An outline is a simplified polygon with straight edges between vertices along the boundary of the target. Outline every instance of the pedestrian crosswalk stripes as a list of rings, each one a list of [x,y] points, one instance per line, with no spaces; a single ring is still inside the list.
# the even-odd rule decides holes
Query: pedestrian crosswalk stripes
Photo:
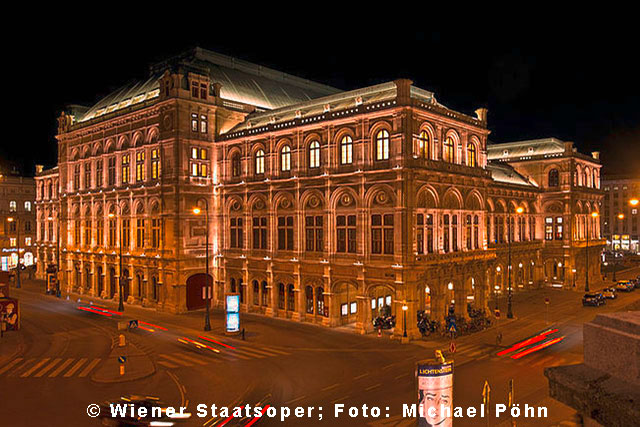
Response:
[[[210,363],[210,361],[201,359],[194,356],[192,356],[180,353],[173,353],[174,356],[183,358],[190,361],[200,365],[206,365]]]
[[[64,372],[63,378],[69,378],[77,374],[77,377],[82,378],[87,377],[103,359],[94,357],[88,364],[89,358],[83,358],[79,359],[71,358],[55,358],[45,357],[43,358],[31,358],[26,360],[22,358],[16,358],[0,368],[0,376],[24,378],[55,378]]]
[[[263,359],[270,357],[279,357],[292,354],[285,351],[262,346],[260,347],[246,347],[220,348],[220,353],[209,353],[203,354],[179,352],[158,355],[157,364],[166,368],[173,369],[181,367],[192,367],[196,365],[204,366],[211,364],[217,364],[225,362],[237,362],[242,360]]]
[[[41,377],[50,370],[62,360],[61,358],[57,358],[52,361],[48,364],[42,369],[33,376],[35,377]]]
[[[292,354],[281,350],[275,349],[271,347],[264,347],[264,350],[274,353],[280,354],[283,355],[289,355]]]
[[[173,364],[173,363],[162,360],[156,362],[160,365],[171,369],[180,367],[178,366],[180,365]]]
[[[163,354],[159,356],[166,359],[168,359],[170,362],[175,363],[184,366],[193,366],[193,363],[188,362],[188,361],[183,358],[179,358],[174,356]]]
[[[53,378],[58,376],[66,367],[72,363],[75,359],[71,358],[69,358],[59,366],[51,373],[49,374],[49,378]]]
[[[263,354],[260,352],[254,350],[250,351],[246,349],[239,349],[237,348],[232,351],[235,355],[242,354],[252,357],[259,358],[263,358],[268,355],[267,354]]]
[[[89,359],[85,358],[81,358],[66,374],[65,372],[64,377],[70,377]]]

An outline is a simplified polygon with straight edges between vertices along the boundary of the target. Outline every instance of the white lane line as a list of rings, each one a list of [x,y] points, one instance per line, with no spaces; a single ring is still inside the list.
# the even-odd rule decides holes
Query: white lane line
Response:
[[[0,369],[0,375],[7,371],[17,364],[24,359],[22,358],[17,358],[15,359],[7,365]]]
[[[201,365],[207,365],[212,362],[221,363],[217,360],[213,359],[209,359],[206,361],[204,360],[191,355],[188,355],[180,353],[173,353],[174,357],[175,356],[179,355],[181,357],[186,358],[185,359]]]
[[[19,376],[22,378],[27,377],[30,375],[51,359],[49,358],[44,358],[44,359],[37,363],[31,368],[25,372],[21,375]]]
[[[288,404],[294,403],[298,401],[300,401],[306,398],[306,396],[303,396],[299,397],[295,399],[291,400],[287,402],[285,402],[285,405],[290,405]]]
[[[347,395],[342,397],[341,397],[334,400],[330,402],[331,404],[335,403],[339,401],[343,401],[349,398],[350,396],[351,395]]]
[[[85,358],[82,358],[67,372],[62,376],[65,377],[70,377],[89,359]]]
[[[76,359],[70,358],[64,362],[54,371],[49,375],[49,378],[57,377],[67,366],[75,360]]]
[[[406,376],[408,376],[408,374],[404,374],[397,376],[393,379],[397,379],[396,380]]]
[[[354,377],[354,381],[355,380],[359,379],[364,378],[364,377],[369,375],[369,373],[365,373],[363,374],[362,374],[358,376]]]
[[[156,363],[162,366],[169,368],[176,368],[180,366],[172,363],[164,361],[160,360],[162,361],[157,361]]]
[[[265,355],[260,353],[254,352],[252,352],[246,349],[239,349],[237,348],[233,350],[228,351],[230,352],[228,353],[241,358],[248,356],[251,358],[265,358]],[[246,356],[241,356],[244,355]],[[274,355],[269,355],[272,356]]]
[[[33,376],[36,377],[41,377],[50,370],[62,360],[61,358],[56,358],[58,359],[54,359],[50,364],[46,366],[35,375]]]
[[[336,383],[332,385],[321,389],[321,391],[325,391],[330,390],[339,386],[339,383]]]
[[[193,366],[193,364],[185,360],[183,360],[173,356],[165,354],[162,354],[158,356],[164,358],[174,363],[185,366]]]
[[[81,377],[86,377],[91,370],[101,361],[101,358],[96,358],[88,365],[85,368],[78,376]]]
[[[365,391],[369,391],[373,389],[381,386],[381,384],[379,383],[377,384],[376,384],[372,386],[365,388]]]
[[[291,355],[291,353],[276,349],[269,347],[263,347],[265,350],[283,355]]]

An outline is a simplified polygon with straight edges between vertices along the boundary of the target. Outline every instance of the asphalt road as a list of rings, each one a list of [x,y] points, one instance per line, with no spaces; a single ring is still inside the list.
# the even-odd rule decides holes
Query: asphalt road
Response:
[[[76,298],[60,299],[42,294],[39,282],[32,282],[11,293],[20,299],[22,314],[21,346],[19,353],[11,356],[8,347],[0,349],[0,420],[2,425],[39,426],[99,425],[99,420],[88,418],[86,406],[129,394],[153,395],[172,406],[186,406],[193,416],[186,425],[202,426],[249,425],[254,419],[253,415],[230,418],[218,413],[212,417],[210,406],[267,405],[291,408],[291,416],[282,424],[279,417],[256,419],[256,425],[409,425],[415,421],[402,418],[402,405],[416,401],[414,373],[416,361],[432,357],[436,348],[447,349],[448,340],[431,338],[406,346],[385,337],[360,336],[350,332],[249,315],[243,317],[243,325],[247,330],[246,342],[222,334],[223,314],[213,311],[211,333],[202,333],[202,312],[177,316],[129,306],[125,306],[125,315],[145,321],[147,330],[140,329],[124,333],[153,363],[156,373],[140,380],[106,384],[92,381],[92,375],[106,363],[118,333],[115,319],[78,310]],[[515,320],[502,320],[498,327],[504,336],[501,345],[496,345],[496,328],[456,339],[456,354],[446,355],[455,362],[454,406],[480,406],[485,379],[491,386],[491,403],[507,402],[507,383],[513,378],[516,403],[547,406],[549,419],[518,419],[518,425],[557,425],[572,418],[574,411],[548,397],[544,367],[582,362],[582,324],[602,312],[619,311],[640,299],[640,291],[625,294],[601,307],[581,307],[581,293],[546,289],[517,294],[514,299]],[[500,350],[548,327],[558,328],[557,335],[566,337],[560,343],[517,360],[495,354]],[[487,419],[458,418],[455,426],[487,425]],[[188,338],[209,344],[215,351],[184,345],[178,338]],[[363,417],[362,405],[380,407],[380,418]],[[196,404],[204,404],[208,407],[206,416],[198,417]],[[335,404],[345,404],[345,411],[336,419],[334,414]],[[305,416],[297,419],[293,413],[296,406],[305,407]],[[509,420],[488,418],[490,425],[507,425]],[[100,306],[115,310],[114,303],[95,300]],[[358,418],[350,418],[348,407],[358,407]],[[499,300],[502,312],[506,311],[505,300]],[[623,277],[638,273],[635,271],[618,274]],[[551,300],[548,306],[543,303],[546,296]]]

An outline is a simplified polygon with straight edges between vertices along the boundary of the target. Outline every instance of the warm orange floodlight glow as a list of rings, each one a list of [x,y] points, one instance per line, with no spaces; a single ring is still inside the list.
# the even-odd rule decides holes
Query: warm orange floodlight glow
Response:
[[[200,214],[201,210],[200,208],[196,207],[194,208],[193,209],[193,213],[196,214]]]
[[[516,210],[516,211],[518,214],[522,214],[524,212],[524,208],[520,207],[519,206]]]
[[[621,213],[617,215],[618,219],[622,219],[621,220],[625,218],[623,217],[625,217],[623,213]]]
[[[7,220],[9,222],[13,222],[14,220],[14,218],[12,217],[8,217]]]
[[[595,218],[599,216],[598,212],[592,212],[591,216]]]
[[[635,207],[636,206],[640,203],[639,199],[635,198],[634,198],[629,201],[629,203],[630,205]]]

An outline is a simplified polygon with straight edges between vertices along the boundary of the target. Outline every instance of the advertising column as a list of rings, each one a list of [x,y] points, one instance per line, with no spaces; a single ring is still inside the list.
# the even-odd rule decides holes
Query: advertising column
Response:
[[[418,362],[417,369],[418,407],[418,426],[425,427],[437,426],[440,427],[452,427],[453,361],[443,361],[430,361]]]
[[[227,294],[225,300],[226,298],[226,334],[236,334],[240,333],[240,294]]]

